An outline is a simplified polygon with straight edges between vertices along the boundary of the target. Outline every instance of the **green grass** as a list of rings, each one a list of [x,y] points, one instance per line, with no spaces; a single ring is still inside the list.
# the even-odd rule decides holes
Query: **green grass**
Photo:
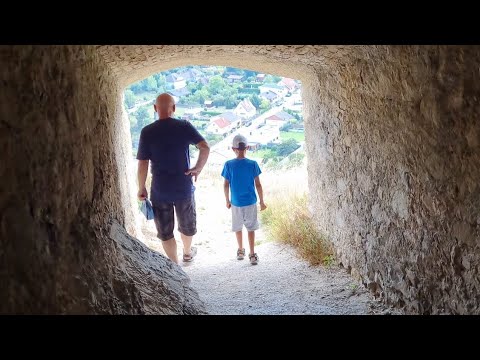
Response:
[[[269,149],[260,149],[262,150],[252,151],[247,151],[247,157],[263,159],[267,153],[269,153],[272,151]]]
[[[280,134],[280,138],[283,142],[284,141],[291,139],[294,139],[299,142],[301,142],[305,141],[305,136],[304,132],[287,132],[281,131]]]
[[[313,265],[319,265],[321,264],[329,266],[334,263],[333,250],[332,244],[323,235],[318,232],[308,211],[306,194],[290,194],[285,196],[279,195],[269,198],[267,209],[260,213],[261,219],[266,228],[269,237],[273,240],[289,244],[293,246],[298,250],[299,254]]]

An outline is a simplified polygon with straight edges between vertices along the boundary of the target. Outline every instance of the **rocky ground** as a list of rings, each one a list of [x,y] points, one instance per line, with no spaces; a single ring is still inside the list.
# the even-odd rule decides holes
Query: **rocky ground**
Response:
[[[194,244],[198,249],[198,255],[192,263],[179,263],[191,279],[193,288],[197,290],[207,309],[210,314],[329,314],[394,314],[399,313],[376,301],[370,293],[344,270],[335,266],[311,266],[297,255],[291,247],[268,241],[263,230],[257,231],[256,248],[260,260],[258,265],[251,265],[247,257],[241,261],[236,259],[236,242],[234,234],[230,232],[230,213],[224,204],[222,181],[213,171],[198,180],[196,195],[197,203],[198,233],[194,239]],[[155,237],[156,232],[153,221],[143,221],[143,228],[146,246],[163,253],[160,241]],[[180,260],[182,249],[180,238],[176,232]],[[269,183],[267,176],[264,187]]]

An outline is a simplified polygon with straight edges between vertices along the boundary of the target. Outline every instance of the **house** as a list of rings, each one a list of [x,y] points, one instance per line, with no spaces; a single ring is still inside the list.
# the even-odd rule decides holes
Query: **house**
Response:
[[[265,80],[265,76],[267,75],[263,74],[257,74],[256,79],[257,82],[263,82]]]
[[[275,126],[280,127],[284,125],[291,120],[295,119],[293,116],[288,113],[284,111],[281,111],[265,119],[265,124],[271,126]]]
[[[181,76],[177,74],[173,73],[166,76],[166,82],[172,84],[173,84],[174,89],[180,89],[186,87],[186,80]]]
[[[179,97],[185,96],[190,94],[190,90],[188,88],[184,87],[184,88],[172,90],[168,91],[167,93],[175,97],[181,98]]]
[[[270,91],[276,93],[279,97],[283,97],[287,94],[288,90],[285,86],[281,86],[277,84],[266,84],[259,86],[260,93],[262,94],[262,93]]]
[[[246,98],[240,102],[235,109],[234,112],[237,116],[239,116],[243,118],[248,118],[253,117],[256,113],[256,109],[249,99]]]
[[[264,99],[270,102],[273,102],[279,98],[278,94],[274,92],[269,90],[269,91],[264,92],[259,95],[260,98],[263,99]]]
[[[210,133],[223,135],[228,133],[236,129],[240,126],[240,118],[232,112],[225,112],[211,119],[210,123],[206,130],[206,131]]]
[[[207,125],[206,132],[213,134],[217,134],[221,135],[226,134],[231,130],[232,126],[232,125],[228,120],[221,117],[216,117],[215,119],[214,117],[208,126]]]
[[[281,81],[278,82],[278,85],[281,86],[286,87],[288,90],[288,92],[293,92],[298,86],[294,79],[284,77]]]
[[[229,111],[227,111],[218,116],[220,116],[226,119],[235,125],[239,124],[241,120],[241,118],[233,112]]]
[[[205,78],[204,74],[199,70],[195,68],[190,68],[192,69],[188,69],[179,74],[179,76],[183,77],[186,81],[198,81],[202,78]]]
[[[302,105],[303,103],[301,97],[301,95],[299,94],[293,94],[292,98],[294,106],[295,105]]]
[[[243,80],[244,76],[243,75],[239,75],[233,74],[232,75],[228,75],[226,79],[227,79],[227,82],[231,84],[234,83],[239,83]]]
[[[213,106],[213,101],[211,100],[205,100],[204,103],[205,108],[212,108]]]
[[[275,126],[270,126],[266,125],[251,131],[248,131],[242,134],[247,137],[250,146],[254,144],[256,148],[260,145],[266,145],[270,143],[276,143],[280,142],[280,132],[279,127]]]
[[[184,111],[183,118],[187,120],[198,119],[201,117],[200,114],[203,110],[203,108],[200,108],[196,107],[198,108],[187,109]]]

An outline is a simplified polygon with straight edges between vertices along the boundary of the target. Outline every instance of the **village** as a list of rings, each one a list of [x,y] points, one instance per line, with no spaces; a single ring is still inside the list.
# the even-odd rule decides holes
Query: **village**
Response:
[[[248,137],[251,155],[266,161],[265,155],[271,153],[277,145],[289,141],[291,153],[303,153],[304,139],[304,128],[302,112],[301,83],[297,80],[237,69],[212,66],[213,67],[188,67],[171,72],[163,78],[158,77],[161,89],[173,96],[177,105],[175,117],[190,121],[211,144],[212,150],[209,162],[213,164],[221,164],[233,155],[230,148],[231,140],[235,134],[239,133]],[[151,121],[145,120],[142,125],[154,120],[152,103],[157,92],[152,92],[152,97],[146,101],[138,102],[127,111],[131,114],[141,106],[147,106]],[[135,149],[135,136],[132,128],[132,140]]]

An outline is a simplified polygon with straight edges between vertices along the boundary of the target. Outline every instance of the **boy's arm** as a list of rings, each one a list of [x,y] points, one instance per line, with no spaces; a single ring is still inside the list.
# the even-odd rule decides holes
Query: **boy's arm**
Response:
[[[226,202],[226,206],[229,210],[231,207],[230,197],[229,186],[229,182],[226,178],[224,181],[224,191]]]
[[[260,211],[262,211],[266,209],[267,207],[265,203],[264,204],[263,193],[263,189],[260,180],[259,176],[255,177],[255,185],[260,201]]]

